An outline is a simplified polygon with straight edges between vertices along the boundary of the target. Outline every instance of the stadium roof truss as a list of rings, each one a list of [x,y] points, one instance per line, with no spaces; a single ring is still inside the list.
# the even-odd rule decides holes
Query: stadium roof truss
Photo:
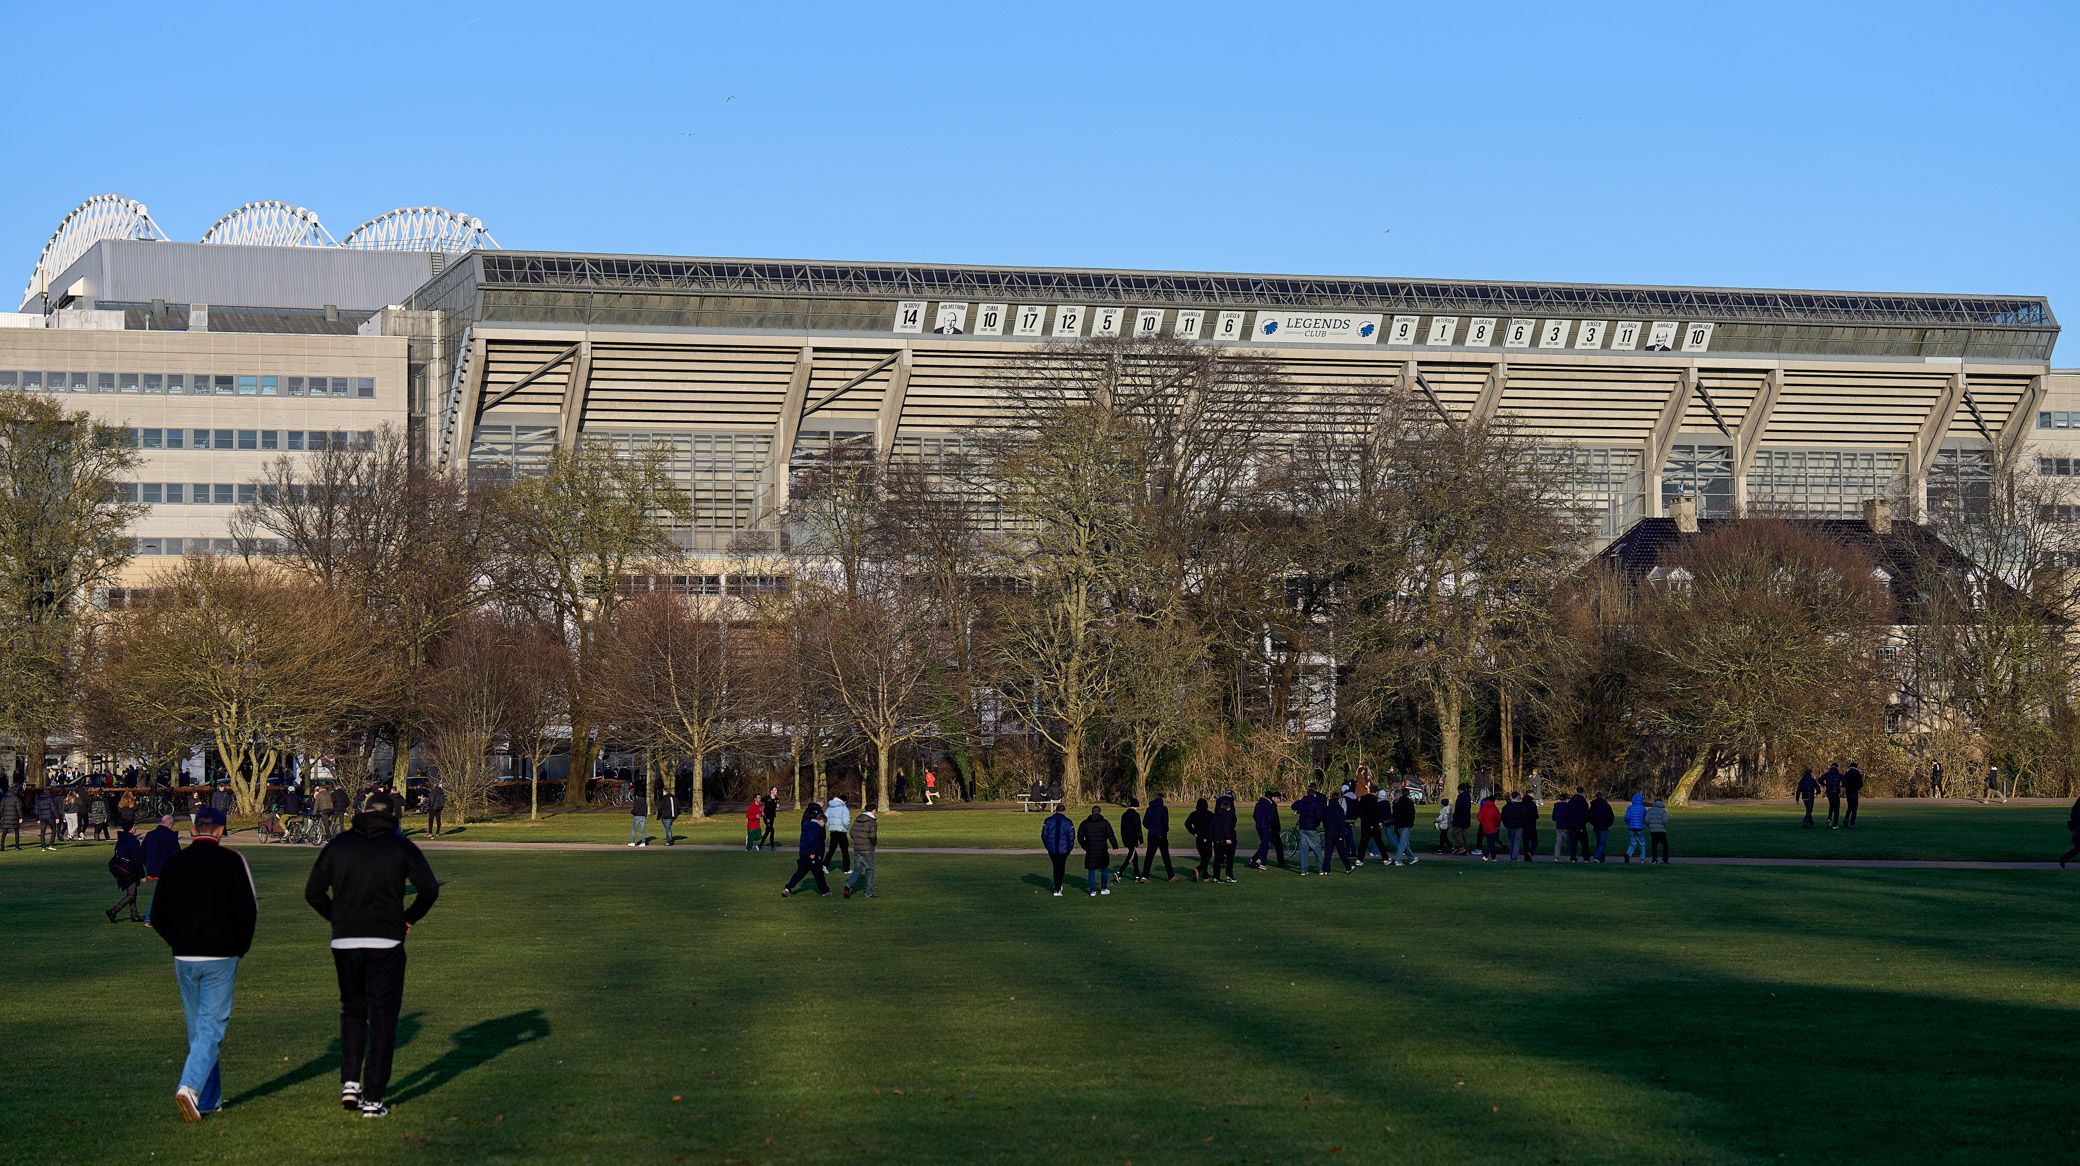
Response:
[[[338,245],[345,248],[393,251],[432,251],[460,253],[476,250],[494,249],[498,246],[479,219],[440,207],[420,206],[395,209],[367,221],[351,231]]]
[[[50,281],[76,261],[98,241],[123,239],[164,240],[168,237],[151,218],[145,206],[121,195],[101,193],[82,202],[64,217],[42,250],[22,297],[25,306],[49,290]]]
[[[332,247],[338,245],[314,212],[302,207],[276,200],[248,202],[219,219],[200,238],[203,243],[252,246]]]

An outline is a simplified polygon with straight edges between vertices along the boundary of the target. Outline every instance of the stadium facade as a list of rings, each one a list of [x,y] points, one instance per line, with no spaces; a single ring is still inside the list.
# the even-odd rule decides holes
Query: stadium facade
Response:
[[[431,462],[482,472],[517,471],[581,437],[663,446],[694,504],[688,546],[716,552],[776,523],[793,469],[836,441],[867,437],[881,453],[930,459],[960,450],[992,419],[1001,386],[1032,353],[1093,336],[1159,336],[1259,353],[1277,364],[1297,400],[1359,383],[1399,384],[1452,417],[1510,416],[1536,436],[1608,538],[1688,495],[1705,518],[1761,509],[1821,517],[1856,516],[1871,497],[1924,501],[1985,479],[1991,451],[2032,444],[2045,473],[2080,474],[2080,376],[2050,368],[2058,323],[2042,297],[1622,286],[571,254],[498,249],[476,220],[427,207],[392,212],[335,243],[307,210],[259,202],[224,217],[202,244],[170,244],[134,203],[89,215],[90,199],[56,235],[0,341],[0,383],[63,393],[139,435],[142,550],[217,549],[235,505],[220,505],[217,484],[247,482],[267,459],[311,448],[309,434],[404,428]],[[167,448],[165,433],[186,429],[181,450]]]

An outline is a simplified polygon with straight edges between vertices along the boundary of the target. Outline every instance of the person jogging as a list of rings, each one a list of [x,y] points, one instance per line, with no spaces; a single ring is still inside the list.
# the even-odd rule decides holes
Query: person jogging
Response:
[[[1151,797],[1149,806],[1143,817],[1142,824],[1146,837],[1139,882],[1147,884],[1156,855],[1160,851],[1165,867],[1167,881],[1177,881],[1168,844],[1169,810],[1162,796],[1158,794]]]
[[[119,912],[127,910],[131,922],[143,922],[136,908],[137,893],[145,878],[143,842],[135,835],[131,821],[126,818],[120,822],[113,855],[107,866],[117,883],[122,896],[105,913],[110,923],[116,923]]]
[[[257,892],[245,857],[221,844],[227,822],[221,810],[206,807],[197,813],[191,845],[168,860],[162,871],[149,924],[171,948],[188,1031],[188,1050],[174,1099],[183,1121],[194,1123],[221,1108],[220,1052],[233,1008],[234,985],[239,961],[250,951],[257,919]]]
[[[769,851],[777,851],[776,833],[778,810],[777,786],[773,786],[760,801],[763,827],[758,844]]]
[[[447,794],[442,782],[436,780],[425,794],[424,805],[427,821],[426,833],[430,836],[437,837],[443,832],[443,818],[447,800]]]
[[[1102,807],[1093,806],[1089,814],[1077,829],[1076,840],[1084,852],[1087,886],[1091,897],[1110,894],[1110,857],[1112,848],[1118,844],[1111,823],[1102,815]]]
[[[341,1107],[365,1118],[386,1118],[392,1112],[384,1099],[391,1073],[407,965],[405,942],[407,933],[431,911],[441,891],[422,851],[398,830],[401,807],[394,793],[380,789],[369,796],[347,830],[324,845],[305,886],[305,899],[330,925],[330,942],[341,999]],[[405,905],[407,884],[414,893],[410,906]]]
[[[1260,844],[1248,864],[1252,869],[1267,870],[1266,855],[1275,854],[1276,864],[1282,869],[1286,866],[1283,848],[1282,827],[1279,810],[1280,794],[1275,790],[1266,790],[1253,806],[1253,825]]]
[[[878,816],[870,805],[853,820],[851,834],[853,866],[841,889],[841,897],[848,899],[858,890],[865,898],[874,898],[875,853],[878,842]]]
[[[799,829],[797,866],[780,893],[782,898],[790,897],[805,876],[813,877],[819,896],[828,896],[829,888],[825,873],[824,849],[825,833],[823,808],[812,800],[806,808]]]
[[[1795,794],[1796,800],[1802,803],[1804,810],[1802,828],[1811,829],[1814,823],[1814,806],[1818,790],[1818,783],[1809,767],[1804,770],[1797,784]]]
[[[1051,864],[1053,880],[1052,897],[1061,897],[1067,859],[1076,842],[1077,829],[1067,816],[1062,807],[1058,806],[1042,824],[1041,839]]]
[[[1120,821],[1119,832],[1120,845],[1124,852],[1123,863],[1115,877],[1121,881],[1135,877],[1137,851],[1142,842],[1143,834],[1142,816],[1139,810],[1140,802],[1138,798],[1130,796]]]

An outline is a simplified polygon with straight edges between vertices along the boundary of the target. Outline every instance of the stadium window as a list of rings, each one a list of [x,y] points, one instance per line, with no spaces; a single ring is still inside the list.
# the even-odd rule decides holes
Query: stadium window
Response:
[[[163,447],[163,430],[158,428],[146,428],[141,431],[141,447],[147,449],[159,449]]]
[[[163,392],[165,377],[161,374],[143,374],[142,381],[142,392],[150,394],[158,394]]]
[[[161,483],[143,483],[141,501],[146,504],[157,504],[163,502],[164,489]]]
[[[138,373],[123,373],[118,375],[118,388],[120,392],[134,394],[140,392],[140,378]]]
[[[137,503],[140,498],[140,483],[132,482],[120,483],[119,493],[123,500],[130,503]]]
[[[349,396],[349,379],[342,377],[334,377],[329,379],[330,387],[330,395],[343,398]]]
[[[236,376],[236,386],[237,395],[258,395],[258,377],[249,375]]]
[[[212,504],[219,505],[229,505],[234,504],[234,489],[232,484],[218,483],[210,486]]]
[[[279,431],[268,430],[260,432],[260,447],[264,450],[274,450],[278,448]]]
[[[262,503],[271,505],[275,503],[279,497],[279,491],[276,485],[269,483],[261,483],[258,488],[258,497]]]
[[[16,387],[16,371],[9,369],[0,369],[0,391],[11,390]]]
[[[2052,429],[2052,414],[2048,411],[2040,411],[2037,417],[2037,429]]]
[[[186,499],[186,488],[184,483],[165,483],[164,488],[165,501],[170,504],[184,503]]]
[[[235,391],[234,384],[234,377],[227,375],[215,375],[213,379],[214,395],[233,395]]]
[[[243,483],[236,486],[236,496],[237,504],[244,505],[253,503],[256,498],[256,485],[251,483]]]
[[[276,376],[264,376],[259,376],[259,395],[270,396],[278,395],[280,378]]]
[[[186,374],[166,374],[166,392],[170,394],[183,394],[186,390]]]
[[[237,449],[242,450],[256,450],[258,446],[258,432],[253,430],[240,430],[237,434]]]
[[[285,432],[286,440],[286,448],[291,451],[301,451],[305,448],[304,441],[304,431],[298,430],[290,430]]]
[[[83,372],[76,372],[68,375],[69,391],[77,393],[84,393],[90,391],[90,374]]]
[[[2067,429],[2072,427],[2071,423],[2074,418],[2074,414],[2062,411],[2053,413],[2053,420],[2054,428],[2061,429]]]
[[[117,388],[117,376],[113,373],[101,373],[96,376],[96,388],[98,392],[109,393],[115,392]]]
[[[184,447],[185,430],[178,428],[170,428],[165,431],[165,449],[180,449]]]
[[[43,383],[42,374],[38,372],[28,371],[23,371],[21,375],[22,379],[22,389],[29,391],[40,391]]]
[[[375,382],[373,378],[356,378],[355,383],[355,393],[358,398],[373,398],[375,394]]]
[[[326,431],[309,431],[307,435],[308,449],[313,452],[325,452],[328,448]]]

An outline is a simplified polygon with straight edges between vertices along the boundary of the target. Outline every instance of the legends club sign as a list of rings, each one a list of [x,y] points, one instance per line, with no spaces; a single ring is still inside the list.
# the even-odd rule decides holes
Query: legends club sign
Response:
[[[1330,313],[1307,311],[1258,311],[1250,332],[1251,340],[1258,343],[1327,344],[1376,344],[1382,320],[1379,314]]]

